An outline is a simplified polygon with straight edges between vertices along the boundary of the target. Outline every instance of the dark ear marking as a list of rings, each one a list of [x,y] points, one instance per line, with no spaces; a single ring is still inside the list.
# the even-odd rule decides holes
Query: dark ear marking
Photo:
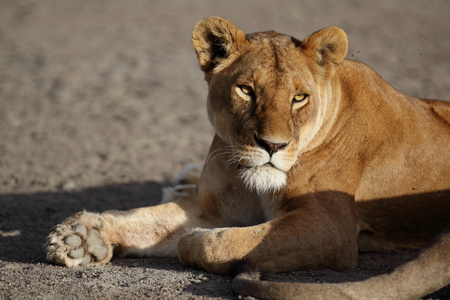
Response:
[[[317,50],[320,54],[320,58],[319,65],[323,66],[327,60],[333,60],[333,58],[328,54],[333,53],[335,53],[336,47],[334,44],[328,44],[324,45],[320,48]]]
[[[234,59],[238,56],[239,48],[246,43],[245,34],[230,22],[218,17],[209,17],[196,24],[192,36],[192,40],[202,70],[206,73],[219,70],[225,67]]]
[[[226,48],[224,46],[224,41],[222,40],[217,36],[211,33],[210,33],[206,35],[206,39],[210,45],[211,52],[213,57],[220,58],[226,58],[228,53],[227,52]]]
[[[301,47],[302,43],[303,42],[293,37],[291,37],[291,39],[292,43],[296,46],[294,47]]]

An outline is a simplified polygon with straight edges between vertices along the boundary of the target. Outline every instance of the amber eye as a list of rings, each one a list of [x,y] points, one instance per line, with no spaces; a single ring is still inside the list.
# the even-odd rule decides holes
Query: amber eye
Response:
[[[304,101],[308,98],[308,95],[306,94],[302,94],[298,95],[295,95],[292,101],[294,102],[292,103],[300,103]]]
[[[244,85],[240,85],[238,86],[241,91],[246,95],[251,96],[253,95],[253,90],[250,86]]]

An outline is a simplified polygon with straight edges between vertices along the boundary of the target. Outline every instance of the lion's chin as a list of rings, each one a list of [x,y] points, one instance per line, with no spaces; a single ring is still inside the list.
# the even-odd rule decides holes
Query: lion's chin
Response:
[[[260,194],[263,194],[269,192],[275,192],[279,190],[285,186],[287,177],[286,173],[276,168],[269,164],[261,166],[241,169],[241,173],[240,174],[246,186],[251,190],[253,190]]]

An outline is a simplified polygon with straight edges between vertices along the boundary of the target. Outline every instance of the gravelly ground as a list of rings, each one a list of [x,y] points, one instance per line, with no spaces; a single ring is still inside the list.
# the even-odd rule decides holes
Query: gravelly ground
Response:
[[[205,111],[206,88],[190,42],[190,33],[195,22],[207,16],[216,15],[230,19],[246,32],[274,29],[301,38],[325,26],[338,25],[348,33],[350,44],[349,57],[369,64],[396,88],[410,95],[431,98],[450,99],[450,2],[409,0],[399,1],[323,1],[319,0],[297,1],[255,1],[145,0],[125,1],[52,0],[40,1],[0,0],[0,299],[135,298],[141,297],[189,299],[193,298],[222,299],[233,298],[228,277],[213,275],[182,266],[174,259],[117,259],[107,266],[70,269],[47,264],[42,246],[51,227],[67,216],[82,209],[97,211],[109,209],[125,209],[158,203],[163,186],[187,163],[201,162],[205,157],[212,135]],[[288,281],[342,281],[363,279],[389,270],[413,256],[412,250],[393,253],[361,255],[358,269],[343,274],[329,271],[297,272],[270,275],[269,279]],[[435,297],[450,297],[448,288]]]

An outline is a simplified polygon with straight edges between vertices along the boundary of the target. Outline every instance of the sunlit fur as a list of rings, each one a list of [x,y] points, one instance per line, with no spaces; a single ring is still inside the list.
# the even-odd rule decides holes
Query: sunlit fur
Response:
[[[122,255],[179,257],[181,263],[213,273],[230,274],[238,262],[248,262],[263,272],[278,272],[327,268],[339,271],[356,268],[358,260],[358,251],[388,251],[406,248],[419,249],[436,237],[450,222],[450,150],[450,105],[445,102],[409,97],[397,91],[366,65],[345,59],[348,47],[346,34],[340,28],[330,27],[314,33],[302,41],[273,31],[245,34],[229,21],[214,16],[196,24],[192,37],[198,60],[208,85],[208,115],[215,132],[201,175],[198,168],[189,168],[178,181],[178,186],[164,192],[166,204],[123,211],[108,211],[98,214],[80,212],[57,225],[47,240],[47,256],[50,261],[68,266],[107,263],[116,251]],[[448,263],[450,249],[447,235],[430,253],[388,275],[377,276],[363,284],[341,284],[323,285],[329,292],[323,293],[321,284],[288,286],[277,283],[262,291],[267,282],[258,282],[252,277],[239,277],[233,286],[237,292],[252,294],[261,290],[260,298],[376,299],[420,298],[450,282]],[[307,101],[296,102],[295,95],[308,95]]]

